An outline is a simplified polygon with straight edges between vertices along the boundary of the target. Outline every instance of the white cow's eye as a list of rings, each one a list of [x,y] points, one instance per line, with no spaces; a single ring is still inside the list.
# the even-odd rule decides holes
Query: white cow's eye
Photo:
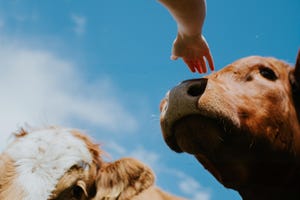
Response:
[[[259,68],[259,71],[261,75],[265,78],[273,81],[277,79],[278,78],[273,70],[268,67],[263,66]]]
[[[72,192],[72,197],[76,199],[81,199],[81,197],[82,197],[84,193],[83,189],[79,186],[75,185],[74,187],[73,185]]]

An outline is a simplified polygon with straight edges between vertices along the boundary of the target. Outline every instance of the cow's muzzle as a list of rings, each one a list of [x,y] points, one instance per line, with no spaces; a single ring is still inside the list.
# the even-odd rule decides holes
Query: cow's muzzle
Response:
[[[205,77],[200,79],[193,79],[184,81],[175,87],[167,93],[166,97],[162,100],[160,108],[161,112],[161,126],[164,138],[166,142],[170,148],[177,152],[182,152],[181,148],[177,144],[173,129],[176,123],[180,120],[186,117],[196,115],[200,115],[200,112],[197,106],[198,105],[198,101],[201,96],[205,91],[208,81]]]

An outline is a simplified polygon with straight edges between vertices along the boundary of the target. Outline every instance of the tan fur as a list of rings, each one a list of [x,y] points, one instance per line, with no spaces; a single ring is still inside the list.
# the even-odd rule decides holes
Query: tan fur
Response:
[[[96,179],[97,171],[97,166],[93,163],[90,167],[89,165],[89,170],[85,170],[77,166],[72,167],[69,171],[64,174],[58,182],[55,190],[52,195],[51,199],[63,200],[64,199],[70,199],[74,196],[72,193],[72,189],[76,186],[80,186],[78,185],[79,181],[85,183],[79,187],[82,189],[82,198],[84,199],[89,197],[91,192],[91,188],[93,188]]]
[[[77,137],[85,142],[88,148],[91,153],[93,158],[93,162],[100,168],[103,162],[101,156],[104,152],[101,151],[98,144],[94,144],[90,138],[82,133],[76,130],[73,130],[72,133],[76,137]]]
[[[132,198],[132,200],[184,200],[183,198],[177,197],[161,190],[161,189],[152,186],[148,189],[144,191],[139,195]]]
[[[224,185],[240,192],[244,199],[300,199],[300,126],[299,122],[300,108],[299,104],[300,96],[300,50],[299,52],[295,68],[284,62],[274,58],[268,58],[256,56],[247,57],[234,62],[217,72],[200,79],[188,80],[172,89],[167,97],[161,102],[161,125],[164,137],[168,145],[175,151],[183,151],[193,154],[204,167],[208,170]]]
[[[71,134],[83,141],[86,145],[92,157],[92,163],[78,163],[70,167],[70,168],[57,182],[55,189],[52,193],[50,199],[53,200],[68,200],[66,199],[83,200],[91,199],[100,200],[104,199],[107,200],[119,199],[117,200],[128,200],[140,195],[143,199],[148,196],[148,199],[159,200],[171,199],[176,200],[178,199],[158,189],[153,190],[151,189],[144,193],[142,192],[152,186],[154,182],[154,175],[151,169],[142,163],[132,158],[124,158],[111,163],[105,163],[101,157],[104,153],[97,144],[93,143],[91,139],[86,135],[77,130],[71,130]],[[16,182],[18,175],[15,168],[15,162],[8,156],[4,152],[0,156],[0,200],[22,199],[25,195]],[[15,133],[16,139],[17,140],[32,133],[22,128],[18,133]],[[60,127],[49,127],[50,130],[57,131]]]
[[[24,195],[22,190],[15,189],[19,187],[13,183],[16,178],[16,173],[14,165],[14,163],[10,158],[10,157],[5,154],[1,154],[3,155],[0,155],[0,181],[0,199],[2,200],[21,199],[22,195],[23,197]]]
[[[97,179],[97,187],[102,189],[97,194],[96,199],[108,198],[112,199],[125,200],[130,199],[134,196],[137,195],[152,185],[154,178],[152,171],[146,166],[142,163],[134,159],[130,158],[124,158],[122,159],[108,164],[100,170]]]

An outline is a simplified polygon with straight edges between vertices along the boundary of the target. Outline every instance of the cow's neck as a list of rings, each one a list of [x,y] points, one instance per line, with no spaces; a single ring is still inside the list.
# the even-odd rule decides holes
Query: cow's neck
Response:
[[[244,188],[239,191],[240,195],[242,196],[243,200],[268,200],[266,199],[275,200],[280,200],[284,199],[293,200],[298,200],[300,199],[300,195],[299,184],[298,184],[294,186],[289,186],[283,187],[282,185],[274,186],[268,186],[262,185],[255,187]]]
[[[280,200],[284,199],[293,200],[300,200],[300,167],[295,166],[290,168],[282,166],[282,170],[277,171],[276,169],[273,173],[269,173],[265,171],[265,176],[261,181],[259,178],[254,181],[257,184],[249,184],[244,186],[237,189],[240,194],[244,200],[264,200],[268,199],[273,200]],[[258,172],[257,177],[263,177],[263,174]],[[270,181],[265,182],[263,181],[267,179]],[[271,169],[268,171],[272,171]]]

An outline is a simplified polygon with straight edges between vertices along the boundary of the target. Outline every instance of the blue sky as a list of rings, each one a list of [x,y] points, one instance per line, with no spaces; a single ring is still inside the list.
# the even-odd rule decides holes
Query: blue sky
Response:
[[[236,192],[225,188],[214,179],[192,156],[185,154],[177,154],[168,149],[162,138],[159,125],[159,103],[169,89],[182,80],[203,76],[198,74],[191,74],[181,60],[173,61],[169,60],[171,44],[176,34],[176,24],[165,8],[154,0],[109,1],[97,0],[82,1],[66,0],[37,1],[29,0],[0,0],[0,114],[1,124],[0,147],[3,147],[10,133],[26,123],[35,126],[60,125],[83,129],[101,143],[102,148],[110,154],[109,160],[125,156],[131,156],[141,159],[153,168],[157,176],[157,184],[165,190],[192,200],[240,199]],[[217,70],[239,58],[250,55],[273,56],[293,63],[300,45],[300,0],[262,0],[243,1],[233,0],[225,1],[207,0],[207,15],[204,27],[204,34],[210,46]]]

